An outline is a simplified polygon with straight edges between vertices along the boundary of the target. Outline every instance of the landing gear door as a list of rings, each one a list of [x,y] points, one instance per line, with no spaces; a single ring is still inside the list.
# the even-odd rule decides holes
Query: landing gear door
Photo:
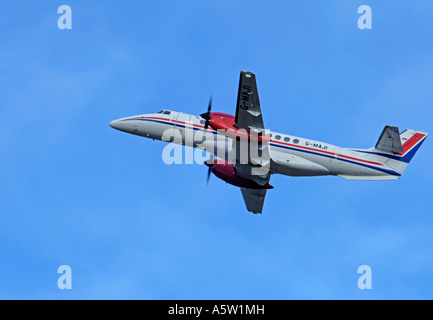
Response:
[[[175,128],[176,134],[181,136],[182,138],[182,144],[185,144],[185,140],[186,132],[192,130],[192,123],[190,122],[191,118],[191,116],[186,114],[180,112],[176,114],[176,123]]]
[[[163,114],[168,116],[169,123],[165,130],[162,133],[162,141],[170,142],[181,143],[182,138],[176,125],[177,123],[177,119],[179,114],[178,112],[164,111]]]
[[[179,144],[183,144],[184,143],[183,139],[184,140],[183,136],[181,120],[179,119],[181,114],[182,113],[176,112],[171,112],[171,122],[173,123],[172,132],[172,137],[173,137],[171,141]]]

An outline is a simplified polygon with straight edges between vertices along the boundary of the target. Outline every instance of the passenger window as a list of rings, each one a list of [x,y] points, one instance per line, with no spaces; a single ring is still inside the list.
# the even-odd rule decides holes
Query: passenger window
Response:
[[[280,135],[276,135],[275,138],[276,140],[280,140],[281,138],[281,136]]]
[[[269,134],[269,138],[272,138],[272,134]]]
[[[298,139],[295,139],[294,138],[293,143],[298,144],[299,142],[299,140]]]
[[[284,140],[285,142],[289,142],[290,140],[290,138],[289,137],[285,137]]]

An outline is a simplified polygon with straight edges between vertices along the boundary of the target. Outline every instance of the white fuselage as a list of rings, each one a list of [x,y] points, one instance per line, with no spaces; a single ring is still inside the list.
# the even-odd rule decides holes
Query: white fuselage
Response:
[[[265,131],[270,139],[271,172],[291,176],[312,176],[337,175],[347,179],[362,180],[393,180],[398,179],[404,165],[387,157],[367,152],[369,150],[342,148],[330,144],[270,131]],[[231,148],[231,139],[210,128],[204,130],[204,121],[202,117],[168,110],[169,114],[159,113],[134,116],[113,121],[110,125],[116,129],[152,139],[163,140],[163,135],[168,132],[176,132],[183,137],[180,141],[173,142],[197,148],[203,148],[203,135],[207,136],[205,141],[216,141],[216,147],[212,153],[218,156],[234,152]]]

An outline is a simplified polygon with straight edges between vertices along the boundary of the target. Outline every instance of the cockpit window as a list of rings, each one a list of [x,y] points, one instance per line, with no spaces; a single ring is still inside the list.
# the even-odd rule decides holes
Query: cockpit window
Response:
[[[168,111],[164,111],[163,114],[166,114],[168,115],[172,112]]]
[[[164,110],[161,110],[156,113],[159,114],[160,114],[164,112]]]

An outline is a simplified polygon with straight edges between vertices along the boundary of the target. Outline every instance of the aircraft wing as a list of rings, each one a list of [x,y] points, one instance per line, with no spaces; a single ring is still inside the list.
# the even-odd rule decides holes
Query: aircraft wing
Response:
[[[236,114],[235,119],[235,124],[240,128],[248,130],[258,130],[260,131],[264,129],[264,126],[261,111],[255,75],[253,73],[241,71],[240,78],[237,102]]]
[[[270,174],[270,158],[269,143],[266,141],[259,141],[252,139],[248,141],[237,141],[233,138],[233,149],[237,151],[235,157],[236,159],[235,164],[236,170],[238,175],[244,178],[251,179],[263,186],[269,182]],[[253,73],[241,71],[240,78],[236,111],[235,124],[239,129],[244,129],[253,136],[265,135],[264,125],[260,105],[255,75]],[[248,148],[245,148],[245,144],[248,144]]]
[[[248,211],[255,213],[262,213],[263,206],[265,198],[266,193],[267,189],[251,189],[241,188],[242,193],[245,203],[247,207]]]
[[[240,129],[244,129],[252,136],[256,136],[265,135],[265,131],[260,104],[255,75],[250,72],[241,71],[240,78],[235,121],[235,125]],[[247,149],[242,145],[242,141],[237,141],[233,139],[234,148],[236,151],[236,160],[235,164],[236,174],[244,178],[253,180],[263,186],[269,182],[270,176],[270,157],[269,142],[252,139],[243,142],[249,144]],[[242,189],[242,193],[248,210],[257,213],[261,213],[266,192],[266,190],[258,189]]]

